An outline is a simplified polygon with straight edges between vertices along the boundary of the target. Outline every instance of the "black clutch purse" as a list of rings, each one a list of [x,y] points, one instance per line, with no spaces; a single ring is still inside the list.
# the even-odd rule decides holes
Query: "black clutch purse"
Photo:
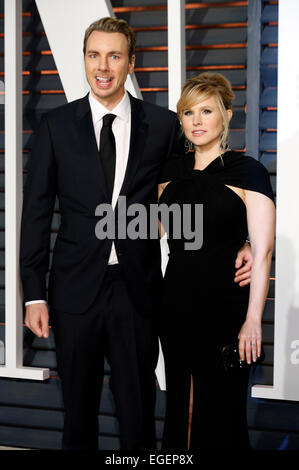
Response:
[[[224,366],[226,371],[233,371],[243,369],[248,369],[251,365],[255,365],[259,364],[264,361],[265,355],[263,345],[261,348],[261,353],[260,357],[257,357],[256,362],[253,362],[249,365],[246,360],[243,361],[240,359],[238,347],[238,341],[222,348],[222,357]]]

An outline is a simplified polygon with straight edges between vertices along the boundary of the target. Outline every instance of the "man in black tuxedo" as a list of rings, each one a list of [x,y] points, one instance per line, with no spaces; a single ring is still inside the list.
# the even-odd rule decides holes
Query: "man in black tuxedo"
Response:
[[[117,213],[118,196],[126,196],[127,206],[136,203],[143,204],[146,208],[157,201],[157,187],[159,171],[162,161],[171,155],[178,127],[176,115],[170,111],[134,98],[123,88],[127,75],[133,72],[135,39],[134,32],[125,21],[112,18],[103,18],[87,28],[84,41],[85,69],[91,92],[85,97],[53,110],[43,116],[31,155],[29,171],[25,185],[21,232],[20,266],[26,310],[25,323],[38,337],[49,337],[49,317],[55,338],[58,370],[61,379],[65,409],[63,449],[96,449],[98,445],[98,411],[104,371],[104,354],[111,367],[111,385],[114,395],[120,428],[121,449],[155,449],[155,371],[158,349],[155,315],[157,310],[162,277],[159,239],[98,239],[94,230],[99,219],[94,210],[101,204],[111,203]],[[50,228],[56,196],[58,197],[61,221],[55,244],[48,288],[49,314],[46,302],[46,277],[49,261]]]

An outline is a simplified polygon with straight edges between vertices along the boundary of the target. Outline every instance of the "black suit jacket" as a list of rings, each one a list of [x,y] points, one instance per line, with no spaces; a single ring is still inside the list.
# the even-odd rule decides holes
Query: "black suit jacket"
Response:
[[[48,303],[53,307],[72,313],[84,313],[93,302],[101,287],[111,250],[112,240],[99,240],[95,233],[95,227],[100,218],[95,215],[95,209],[99,204],[108,202],[106,186],[95,137],[89,101],[87,96],[50,111],[43,117],[34,142],[27,179],[25,184],[21,230],[20,264],[24,301],[46,299],[46,279],[49,263],[50,228],[55,201],[58,196],[61,221],[54,248],[48,288]],[[171,155],[178,128],[178,123],[175,113],[152,104],[137,99],[129,95],[131,104],[131,130],[130,147],[127,168],[120,194],[127,197],[127,204],[140,203],[147,207],[157,201],[157,186],[160,167],[163,160]],[[159,240],[132,240],[128,239],[114,240],[120,266],[133,300],[141,314],[151,314],[157,305],[162,279]]]

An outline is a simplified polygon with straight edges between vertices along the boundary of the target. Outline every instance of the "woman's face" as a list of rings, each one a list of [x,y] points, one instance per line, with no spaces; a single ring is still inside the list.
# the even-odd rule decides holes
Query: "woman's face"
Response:
[[[185,135],[189,141],[193,143],[195,147],[200,147],[202,151],[203,147],[211,148],[220,144],[220,139],[224,128],[224,124],[222,115],[216,100],[215,96],[211,96],[188,109],[183,112],[182,120],[181,120]],[[232,115],[232,110],[227,110],[229,121]]]

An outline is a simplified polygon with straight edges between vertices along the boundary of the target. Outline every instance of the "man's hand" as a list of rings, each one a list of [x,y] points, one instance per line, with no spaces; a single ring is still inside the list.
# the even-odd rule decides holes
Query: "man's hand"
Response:
[[[26,306],[25,324],[36,336],[40,337],[49,338],[49,324],[48,326],[49,319],[48,306],[44,303],[37,303]]]
[[[236,270],[234,282],[238,283],[241,287],[249,284],[251,279],[251,268],[253,263],[253,259],[249,243],[246,242],[244,246],[238,251],[237,257],[235,263]]]

